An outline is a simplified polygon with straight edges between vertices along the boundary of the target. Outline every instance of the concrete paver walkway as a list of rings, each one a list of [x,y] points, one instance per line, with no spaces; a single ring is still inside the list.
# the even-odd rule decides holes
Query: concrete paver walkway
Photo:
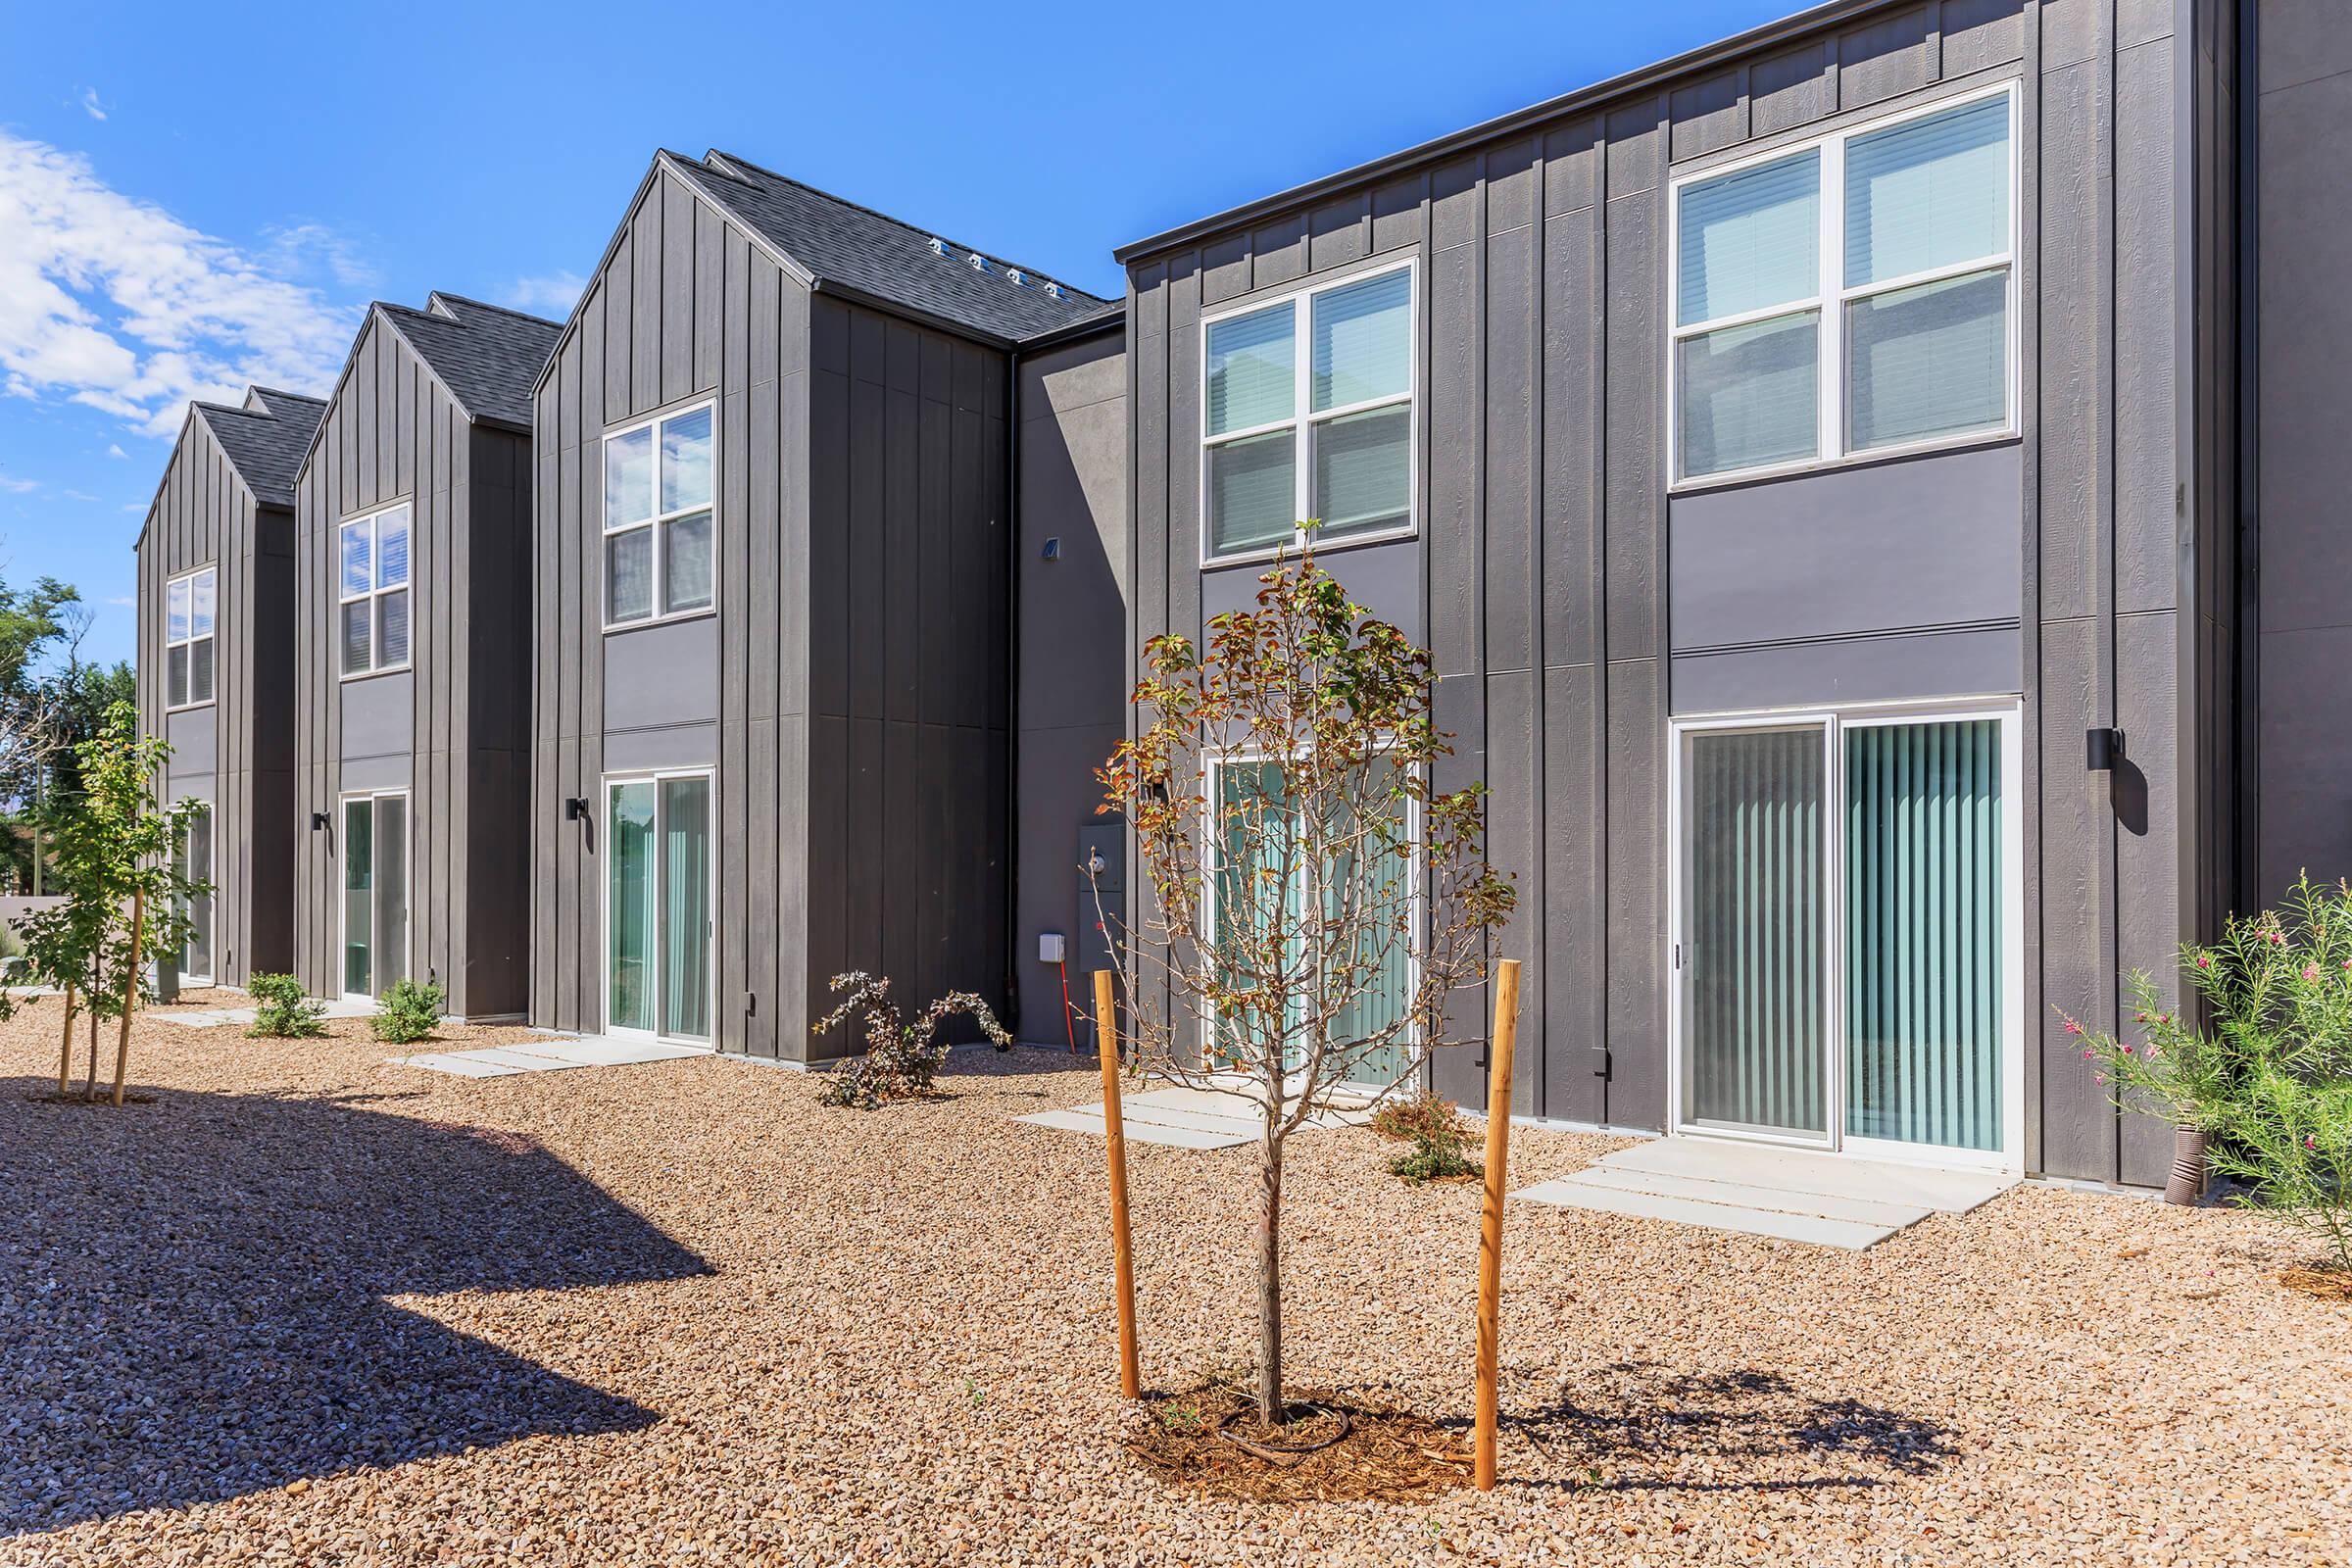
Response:
[[[2018,1178],[1998,1172],[1954,1170],[1853,1158],[1841,1154],[1695,1138],[1668,1138],[1614,1152],[1583,1170],[1515,1193],[1516,1200],[1677,1222],[1860,1250],[1936,1212],[1966,1213],[2017,1183]]]
[[[463,1051],[430,1053],[397,1059],[403,1064],[466,1077],[484,1078],[592,1066],[625,1065],[710,1054],[710,1048],[643,1041],[549,1034],[529,1041]]]
[[[182,1027],[205,1028],[232,1025],[250,1025],[258,1014],[254,1005],[165,1014],[168,1021]],[[332,999],[325,1003],[322,1016],[329,1020],[372,1017],[380,1011],[378,1004],[369,999]]]
[[[1177,1086],[1121,1096],[1122,1125],[1125,1136],[1131,1142],[1208,1150],[1231,1148],[1254,1143],[1258,1137],[1259,1115],[1253,1102],[1241,1093]],[[1102,1102],[1086,1105],[1020,1116],[1017,1121],[1102,1136],[1104,1128]],[[1370,1118],[1369,1102],[1316,1116],[1312,1126],[1353,1125]]]

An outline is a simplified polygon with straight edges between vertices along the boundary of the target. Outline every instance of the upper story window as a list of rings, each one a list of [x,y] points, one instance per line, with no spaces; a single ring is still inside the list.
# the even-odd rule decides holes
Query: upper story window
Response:
[[[1202,392],[1203,563],[1254,558],[1304,539],[1301,519],[1315,519],[1317,540],[1406,535],[1413,531],[1414,272],[1409,263],[1205,318]]]
[[[2004,433],[2015,429],[2014,258],[2016,192],[2013,91],[2008,89],[1855,126],[1793,151],[1783,150],[1676,182],[1673,201],[1672,403],[1676,480],[1764,471]]]
[[[168,709],[201,706],[215,701],[216,673],[215,630],[217,567],[207,566],[170,580],[167,586],[166,699]]]
[[[642,423],[605,437],[604,549],[605,553],[605,622],[611,627],[710,612],[713,605],[714,571],[713,479],[714,471],[713,408],[708,404]]]
[[[340,671],[347,678],[410,666],[411,654],[411,510],[404,503],[371,515],[342,522],[338,535]]]

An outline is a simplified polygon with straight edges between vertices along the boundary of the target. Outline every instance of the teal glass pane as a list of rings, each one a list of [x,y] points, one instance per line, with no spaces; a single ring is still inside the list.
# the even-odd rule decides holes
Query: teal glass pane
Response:
[[[1846,1132],[1850,1136],[1981,1151],[2002,1148],[2000,1080],[2003,978],[2000,734],[1997,720],[1967,720],[1848,728],[1844,736],[1846,794]]]
[[[371,961],[373,906],[372,889],[373,842],[373,802],[365,800],[345,802],[342,852],[344,874],[343,991],[350,996],[373,995],[373,977]]]
[[[2001,95],[1854,138],[1847,144],[1845,181],[1845,283],[1852,288],[2005,253],[2009,247],[2009,100]]]
[[[1788,158],[1682,186],[1678,195],[1677,325],[1690,325],[1811,298],[1820,293],[1819,149],[1809,149]]]
[[[1324,980],[1340,1004],[1332,1025],[1334,1043],[1353,1051],[1348,1077],[1355,1083],[1382,1088],[1405,1079],[1412,1065],[1411,1040],[1403,1022],[1411,1001],[1412,912],[1418,862],[1410,838],[1410,804],[1401,792],[1401,772],[1392,760],[1374,760],[1363,798],[1378,809],[1365,812],[1373,830],[1359,852],[1343,852],[1334,858],[1325,898],[1326,918],[1345,939],[1333,943]]]
[[[409,937],[407,799],[395,796],[377,798],[373,804],[372,890],[373,913],[371,920],[374,993],[379,996],[407,976]]]
[[[663,780],[661,785],[662,1033],[673,1038],[706,1039],[710,1037],[711,852],[710,786],[706,777]]]
[[[1253,993],[1278,985],[1286,976],[1295,981],[1299,947],[1298,856],[1295,816],[1288,804],[1283,767],[1276,761],[1221,761],[1214,766],[1215,902],[1212,934],[1220,960],[1230,960],[1226,983],[1237,992]],[[1225,1010],[1215,1044],[1221,1055],[1237,1064],[1257,1061],[1269,1047],[1280,1022],[1261,1007],[1245,1000]]]
[[[1685,773],[1688,846],[1683,977],[1687,1051],[1686,1116],[1698,1124],[1798,1135],[1822,1135],[1828,1128],[1825,1039],[1826,956],[1824,944],[1825,781],[1823,731],[1813,727],[1765,731],[1698,732],[1689,737]]]
[[[657,884],[654,876],[656,789],[650,780],[611,786],[609,793],[608,831],[608,965],[609,1028],[653,1031],[657,1024],[653,948]]]
[[[1324,411],[1411,391],[1411,273],[1396,271],[1321,292],[1312,302],[1310,394],[1313,410]]]
[[[1296,351],[1293,304],[1287,303],[1271,309],[1211,323],[1206,331],[1207,434],[1212,436],[1290,418],[1296,414]]]

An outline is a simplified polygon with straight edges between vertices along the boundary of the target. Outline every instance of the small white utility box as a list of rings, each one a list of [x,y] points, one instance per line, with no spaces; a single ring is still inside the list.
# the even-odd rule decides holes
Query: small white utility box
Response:
[[[1064,935],[1057,932],[1046,932],[1039,935],[1039,962],[1056,964],[1063,962],[1065,957]]]

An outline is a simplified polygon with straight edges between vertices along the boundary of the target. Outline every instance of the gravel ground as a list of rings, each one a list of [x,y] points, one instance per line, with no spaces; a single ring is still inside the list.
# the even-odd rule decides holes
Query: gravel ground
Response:
[[[950,1100],[869,1113],[822,1110],[807,1077],[721,1058],[467,1081],[397,1066],[352,1023],[320,1043],[270,1042],[143,1022],[132,1076],[157,1101],[118,1110],[33,1102],[55,1046],[54,1001],[0,1028],[0,1563],[2343,1563],[2352,1552],[2352,1309],[2281,1291],[2275,1275],[2300,1254],[2251,1217],[2025,1188],[1965,1218],[1937,1216],[1860,1256],[1534,1205],[1512,1210],[1506,1269],[1503,1487],[1417,1504],[1244,1505],[1172,1493],[1123,1455],[1112,1337],[1100,1143],[1008,1117],[1091,1098],[1099,1081],[1056,1054],[957,1054]],[[1288,1188],[1292,1376],[1468,1419],[1478,1192],[1396,1183],[1368,1131],[1302,1138]],[[1247,1355],[1248,1153],[1132,1149],[1146,1384],[1173,1390]],[[1595,1137],[1515,1133],[1513,1185],[1563,1174],[1615,1146]]]

